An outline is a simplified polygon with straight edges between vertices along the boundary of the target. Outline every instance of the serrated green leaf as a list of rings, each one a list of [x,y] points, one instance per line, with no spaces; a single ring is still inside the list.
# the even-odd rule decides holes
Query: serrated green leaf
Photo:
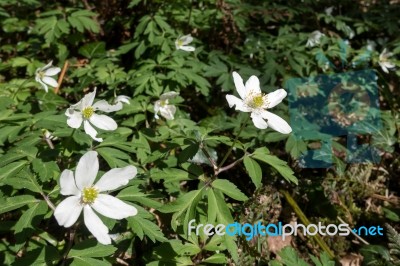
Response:
[[[79,243],[72,247],[72,248],[68,254],[69,259],[70,258],[81,257],[103,257],[108,256],[112,254],[118,249],[111,245],[104,245],[100,244],[97,240],[89,239],[91,240],[86,240]]]
[[[110,263],[105,261],[92,258],[88,257],[74,257],[74,258],[71,264],[69,265],[74,266],[107,266],[111,265]]]
[[[250,156],[245,156],[243,161],[246,169],[247,170],[249,175],[252,180],[252,181],[256,187],[257,188],[259,188],[261,186],[262,178],[262,172],[261,168],[257,162],[249,157]]]
[[[209,257],[202,261],[205,263],[216,264],[225,264],[227,263],[227,259],[225,255],[226,254],[220,253],[216,254],[213,254],[213,255]]]
[[[274,168],[288,181],[298,184],[298,180],[297,179],[293,174],[294,173],[292,169],[288,166],[286,162],[282,160],[275,156],[263,153],[255,152],[252,157],[257,160],[264,162],[270,165]]]
[[[129,224],[132,228],[134,232],[142,232],[142,234],[138,235],[141,240],[143,239],[143,235],[146,235],[155,243],[157,239],[157,241],[161,241],[162,242],[167,240],[164,236],[160,229],[157,225],[150,221],[139,216],[135,216],[127,218]]]
[[[27,161],[23,160],[21,161],[19,161],[11,163],[1,168],[0,169],[0,182],[1,182],[8,177],[14,175],[20,171],[21,171],[24,166],[26,165]]]
[[[226,195],[236,200],[240,201],[244,201],[248,200],[248,197],[237,188],[236,185],[225,179],[218,179],[212,182],[212,187],[213,187],[219,190],[225,194]]]
[[[33,170],[39,177],[42,182],[45,182],[50,180],[54,177],[58,176],[60,174],[60,170],[56,162],[52,161],[48,162],[44,162],[40,159],[37,158],[32,161],[32,166]]]
[[[10,197],[3,199],[5,198],[0,199],[0,214],[11,211],[22,207],[28,204],[33,203],[37,203],[38,201],[36,198],[30,195],[22,195],[18,196]]]
[[[44,201],[40,201],[35,204],[28,209],[23,213],[18,221],[15,225],[14,228],[14,233],[16,234],[20,232],[22,232],[23,229],[28,228],[32,228],[37,225],[40,221],[33,221],[34,218],[39,215],[43,215],[47,212],[48,208],[47,203]]]

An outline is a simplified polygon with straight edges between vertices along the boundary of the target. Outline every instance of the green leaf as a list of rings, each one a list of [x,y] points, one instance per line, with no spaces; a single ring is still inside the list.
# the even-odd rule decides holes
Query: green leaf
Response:
[[[112,254],[118,249],[111,245],[103,245],[99,243],[98,242],[98,241],[94,239],[89,239],[91,240],[86,240],[79,243],[72,248],[68,255],[68,257],[72,258],[79,257],[104,257],[108,256]]]
[[[38,201],[36,198],[30,195],[22,195],[18,196],[10,197],[3,199],[5,198],[0,199],[0,214],[14,210],[22,207],[28,204],[33,203],[37,203]]]
[[[126,153],[120,150],[112,148],[107,147],[97,148],[98,153],[104,158],[111,168],[122,167],[129,165],[130,164],[126,161],[130,159],[130,156]]]
[[[257,160],[264,162],[270,165],[274,168],[288,181],[295,183],[296,185],[298,184],[298,180],[297,179],[293,174],[294,173],[292,169],[288,166],[286,162],[273,155],[265,154],[266,153],[260,154],[260,153],[256,151],[253,155],[252,157]]]
[[[193,158],[196,154],[199,149],[199,144],[197,143],[192,143],[194,144],[190,144],[189,146],[182,150],[178,156],[178,159],[180,163],[183,163],[188,161],[188,160]]]
[[[224,179],[218,179],[214,181],[213,180],[212,187],[213,187],[220,190],[221,191],[226,195],[236,200],[240,201],[244,201],[248,200],[248,197],[237,188],[236,185],[235,185],[229,181]]]
[[[20,171],[21,171],[27,162],[28,161],[21,160],[23,161],[19,161],[11,163],[1,168],[0,169],[0,182],[1,182],[8,177],[14,175]]]
[[[216,253],[218,254],[213,254],[213,255],[209,257],[202,261],[205,263],[216,264],[225,264],[227,263],[227,259],[225,255],[226,254],[220,253]]]
[[[105,42],[93,42],[95,43],[90,43],[86,44],[80,48],[79,49],[78,53],[88,58],[92,59],[90,58],[100,57],[104,56],[106,51],[106,46]]]
[[[208,208],[207,214],[208,216],[208,221],[209,223],[213,223],[216,221],[217,215],[217,201],[215,197],[213,189],[209,189],[207,192],[208,204],[207,208]]]
[[[281,256],[281,261],[287,266],[310,266],[305,261],[300,258],[294,248],[290,247],[284,247],[279,253],[280,258]]]
[[[38,193],[42,192],[42,188],[41,187],[38,183],[34,174],[33,174],[29,171],[28,167],[26,167],[23,169],[17,174],[4,180],[4,183],[11,186],[16,189],[27,189],[33,192],[37,192]]]
[[[56,263],[60,258],[60,256],[58,251],[55,247],[51,246],[42,246],[37,248],[36,248],[27,252],[23,257],[19,258],[17,258],[15,265],[26,265],[35,266],[54,265],[58,263]]]
[[[74,257],[74,259],[72,263],[71,262],[71,266],[109,266],[110,264],[109,262],[92,258],[86,257]]]
[[[14,233],[16,234],[20,232],[22,232],[23,229],[28,228],[32,228],[37,225],[40,221],[41,220],[35,221],[33,221],[34,218],[39,215],[43,215],[47,212],[48,208],[48,204],[44,201],[40,201],[35,204],[25,211],[21,216],[17,223],[15,224],[14,229]]]
[[[132,228],[135,233],[137,233],[140,239],[143,240],[143,235],[145,235],[149,237],[155,244],[156,240],[162,242],[167,241],[160,229],[157,225],[150,221],[137,215],[132,217],[127,218],[129,224]]]
[[[124,189],[118,193],[117,198],[124,200],[138,202],[146,206],[157,209],[162,206],[162,203],[156,201],[147,197],[147,195],[140,191],[138,187],[136,186],[131,186]]]
[[[262,176],[262,172],[261,168],[257,162],[249,157],[250,156],[245,156],[244,159],[244,164],[246,169],[256,188],[258,188],[261,186]]]
[[[325,251],[321,253],[319,259],[316,257],[310,254],[310,257],[312,261],[313,261],[316,266],[335,266],[335,262],[330,259],[328,254]]]
[[[54,177],[58,176],[60,174],[60,170],[56,162],[52,161],[48,162],[44,162],[40,159],[37,158],[32,161],[32,166],[33,170],[39,177],[42,182],[45,182],[50,180]]]

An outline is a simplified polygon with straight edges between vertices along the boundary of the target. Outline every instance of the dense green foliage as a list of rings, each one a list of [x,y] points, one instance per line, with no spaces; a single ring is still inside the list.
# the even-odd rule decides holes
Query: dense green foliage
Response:
[[[399,67],[400,41],[399,1],[348,0],[326,1],[181,0],[177,1],[143,0],[70,1],[0,0],[0,265],[204,265],[334,265],[334,261],[346,261],[351,254],[363,255],[365,265],[397,265],[400,257],[399,227],[400,215],[400,161],[399,138],[400,70],[390,65]],[[281,88],[289,88],[293,78],[350,73],[359,70],[372,70],[376,75],[382,127],[370,134],[357,136],[360,142],[373,145],[379,149],[380,162],[358,164],[346,162],[346,136],[332,137],[332,167],[316,169],[301,168],[299,155],[322,144],[318,141],[255,127],[247,113],[236,111],[227,104],[226,94],[237,95],[231,72],[236,71],[246,80],[253,75],[259,77],[263,93],[269,93]],[[69,228],[59,226],[53,211],[66,197],[61,194],[60,175],[66,169],[74,170],[82,156],[91,150],[96,151],[100,162],[100,176],[111,169],[134,165],[139,173],[121,188],[108,193],[138,209],[137,215],[118,220],[98,215],[114,238],[111,245],[101,245],[86,227],[82,216]],[[287,242],[258,237],[246,242],[245,236],[189,235],[188,224],[192,219],[201,224],[258,223],[293,222],[339,224],[341,219],[352,228],[363,225],[384,226],[385,236],[322,236],[294,236]],[[82,127],[75,129],[67,125],[66,110],[96,88],[96,101],[105,100],[113,106],[118,96],[125,95],[131,98],[120,111],[107,113],[119,125],[116,130],[98,130],[103,142],[94,141]],[[64,70],[57,74],[59,88],[49,87],[47,93],[35,79],[37,70],[50,62]],[[180,94],[168,102],[176,107],[175,119],[155,118],[154,107],[162,94],[173,91]],[[176,50],[176,39],[188,34],[192,34],[194,51]],[[270,111],[290,123],[288,101],[287,97]],[[318,43],[306,46],[311,33],[317,30],[323,33]],[[314,86],[305,86],[300,94],[308,96],[317,93]],[[384,59],[381,54],[385,48],[391,53]]]

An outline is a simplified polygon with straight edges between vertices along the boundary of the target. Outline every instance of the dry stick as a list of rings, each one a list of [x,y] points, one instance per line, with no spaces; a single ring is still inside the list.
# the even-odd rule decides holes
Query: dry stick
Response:
[[[279,190],[280,193],[284,195],[285,198],[296,214],[304,225],[306,226],[310,225],[310,223],[308,219],[304,213],[302,211],[296,202],[291,196],[288,191],[284,190]],[[333,252],[328,246],[319,234],[317,234],[312,236],[316,241],[321,248],[326,252],[331,259],[332,259],[336,258]]]
[[[57,94],[58,94],[64,77],[67,69],[69,65],[69,62],[67,61],[65,61],[64,65],[58,80],[58,85],[55,89],[54,91],[56,95]]]
[[[369,245],[369,243],[365,240],[355,233],[354,233],[352,229],[347,225],[347,227],[353,235],[357,238],[362,242],[367,245]],[[345,221],[338,216],[337,218],[341,223],[346,224],[347,224]]]

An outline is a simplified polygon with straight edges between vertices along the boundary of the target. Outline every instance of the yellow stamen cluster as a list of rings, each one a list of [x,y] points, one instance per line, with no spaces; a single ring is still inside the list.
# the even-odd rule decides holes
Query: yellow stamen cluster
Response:
[[[83,117],[86,119],[88,119],[93,115],[94,111],[94,108],[90,106],[87,107],[82,110]]]
[[[168,103],[168,99],[166,100],[160,100],[160,106],[163,107],[167,105]]]
[[[259,93],[261,94],[253,94],[249,95],[248,99],[245,101],[247,105],[251,108],[256,108],[254,109],[261,108],[268,102],[265,94]]]
[[[82,198],[82,202],[86,204],[93,204],[96,199],[98,195],[98,191],[97,189],[93,187],[88,187],[90,188],[85,188],[83,189]]]

